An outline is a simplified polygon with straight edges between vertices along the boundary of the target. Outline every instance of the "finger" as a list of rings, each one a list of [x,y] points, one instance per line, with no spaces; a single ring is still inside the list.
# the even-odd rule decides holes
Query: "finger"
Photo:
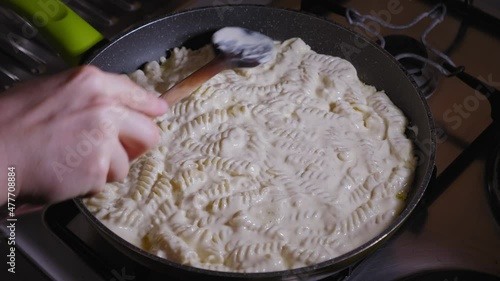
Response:
[[[144,115],[131,110],[121,119],[118,136],[121,143],[127,153],[130,160],[134,159],[141,155],[152,147],[156,145],[159,139],[159,128],[153,121]]]
[[[111,139],[104,139],[102,143],[98,146],[94,153],[90,155],[85,159],[87,163],[82,163],[83,171],[83,176],[89,179],[87,190],[82,190],[81,195],[94,195],[98,193],[103,190],[105,185],[107,181],[107,176],[110,172],[111,166],[112,149],[116,146]],[[76,182],[78,185],[78,176]]]
[[[132,81],[127,76],[108,73],[103,73],[106,77],[106,88],[105,93],[125,106],[131,109],[153,117],[162,115],[166,113],[168,109],[168,104],[163,100],[159,98],[156,94],[150,93]]]
[[[129,159],[128,155],[125,149],[121,144],[116,142],[111,149],[112,151],[110,157],[110,165],[109,170],[107,176],[107,182],[119,181],[124,180],[127,175],[129,171],[130,166]]]
[[[28,96],[24,98],[22,103],[19,103],[14,107],[6,105],[5,109],[12,110],[24,110],[32,108],[41,103],[47,100],[47,97],[54,94],[62,81],[66,81],[69,75],[74,72],[74,69],[63,72],[49,76],[43,76],[37,77],[31,80],[16,84],[11,88],[4,93],[4,96],[13,95],[18,96]],[[66,105],[62,105],[63,108]],[[2,107],[2,112],[4,111]]]
[[[93,103],[102,104],[119,104],[152,117],[162,115],[167,112],[168,106],[166,102],[158,98],[156,94],[150,93],[132,81],[125,75],[121,75],[102,71],[96,67],[87,65],[75,69],[68,74],[68,83],[78,94],[87,95]]]
[[[156,95],[148,92],[128,78],[126,75],[122,75],[106,72],[101,72],[103,85],[103,93],[114,100],[118,101],[123,105],[131,109],[145,114],[149,116],[159,116],[165,114],[167,111],[168,107],[167,103]]]

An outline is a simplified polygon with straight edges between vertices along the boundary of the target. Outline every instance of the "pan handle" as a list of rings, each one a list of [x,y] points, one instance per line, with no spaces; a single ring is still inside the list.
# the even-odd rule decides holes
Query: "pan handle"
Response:
[[[41,0],[37,1],[31,0],[0,0],[0,3],[4,3],[31,23],[60,55],[69,65],[78,65],[83,54],[96,44],[104,39],[102,35],[67,6],[58,0]]]

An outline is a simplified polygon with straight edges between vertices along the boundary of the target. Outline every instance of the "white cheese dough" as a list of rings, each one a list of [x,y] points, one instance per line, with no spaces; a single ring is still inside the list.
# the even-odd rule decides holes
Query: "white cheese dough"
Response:
[[[276,52],[270,62],[254,68],[224,71],[205,83],[190,96],[172,107],[168,113],[157,120],[162,130],[159,145],[132,163],[128,178],[122,182],[108,184],[103,192],[85,201],[91,212],[107,226],[128,241],[156,255],[182,264],[219,271],[250,272],[278,271],[306,266],[333,258],[352,250],[371,239],[388,227],[405,205],[404,198],[411,185],[415,166],[412,142],[405,136],[406,118],[384,93],[360,82],[352,64],[340,58],[315,53],[300,38],[275,43]],[[130,78],[146,88],[160,94],[214,57],[209,46],[199,50],[173,49],[171,57],[148,63],[144,69],[131,73]]]

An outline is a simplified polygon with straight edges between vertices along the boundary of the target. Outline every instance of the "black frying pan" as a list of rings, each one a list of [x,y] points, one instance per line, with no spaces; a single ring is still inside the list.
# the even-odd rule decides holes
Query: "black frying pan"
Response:
[[[371,252],[384,240],[394,233],[413,211],[420,200],[429,182],[434,165],[435,147],[435,134],[431,114],[425,100],[410,77],[406,75],[400,64],[384,50],[350,30],[332,22],[307,14],[294,11],[261,6],[226,6],[224,7],[210,7],[187,11],[163,17],[147,23],[117,37],[96,50],[88,53],[82,63],[95,65],[106,71],[122,73],[132,72],[148,61],[156,60],[165,55],[166,50],[184,45],[196,48],[208,43],[211,33],[220,28],[227,26],[240,26],[263,33],[276,40],[283,40],[293,37],[300,37],[316,52],[345,58],[355,66],[362,81],[384,90],[390,98],[406,115],[414,128],[408,135],[414,139],[415,152],[419,159],[413,184],[407,197],[407,206],[389,227],[363,245],[339,257],[310,266],[291,270],[263,273],[237,273],[219,272],[201,269],[175,263],[148,253],[127,242],[111,231],[90,213],[80,199],[74,200],[84,215],[102,236],[122,252],[150,269],[187,280],[210,279],[219,280],[223,278],[240,279],[281,280],[315,279],[332,274],[351,265]]]

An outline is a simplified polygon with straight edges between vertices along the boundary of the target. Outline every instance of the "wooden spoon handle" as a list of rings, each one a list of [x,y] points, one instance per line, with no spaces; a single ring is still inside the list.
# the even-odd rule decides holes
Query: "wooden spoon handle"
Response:
[[[193,73],[171,88],[162,94],[160,97],[166,101],[171,106],[182,99],[190,95],[194,91],[202,84],[220,72],[228,68],[228,64],[227,61],[224,57],[219,55],[211,61]]]

